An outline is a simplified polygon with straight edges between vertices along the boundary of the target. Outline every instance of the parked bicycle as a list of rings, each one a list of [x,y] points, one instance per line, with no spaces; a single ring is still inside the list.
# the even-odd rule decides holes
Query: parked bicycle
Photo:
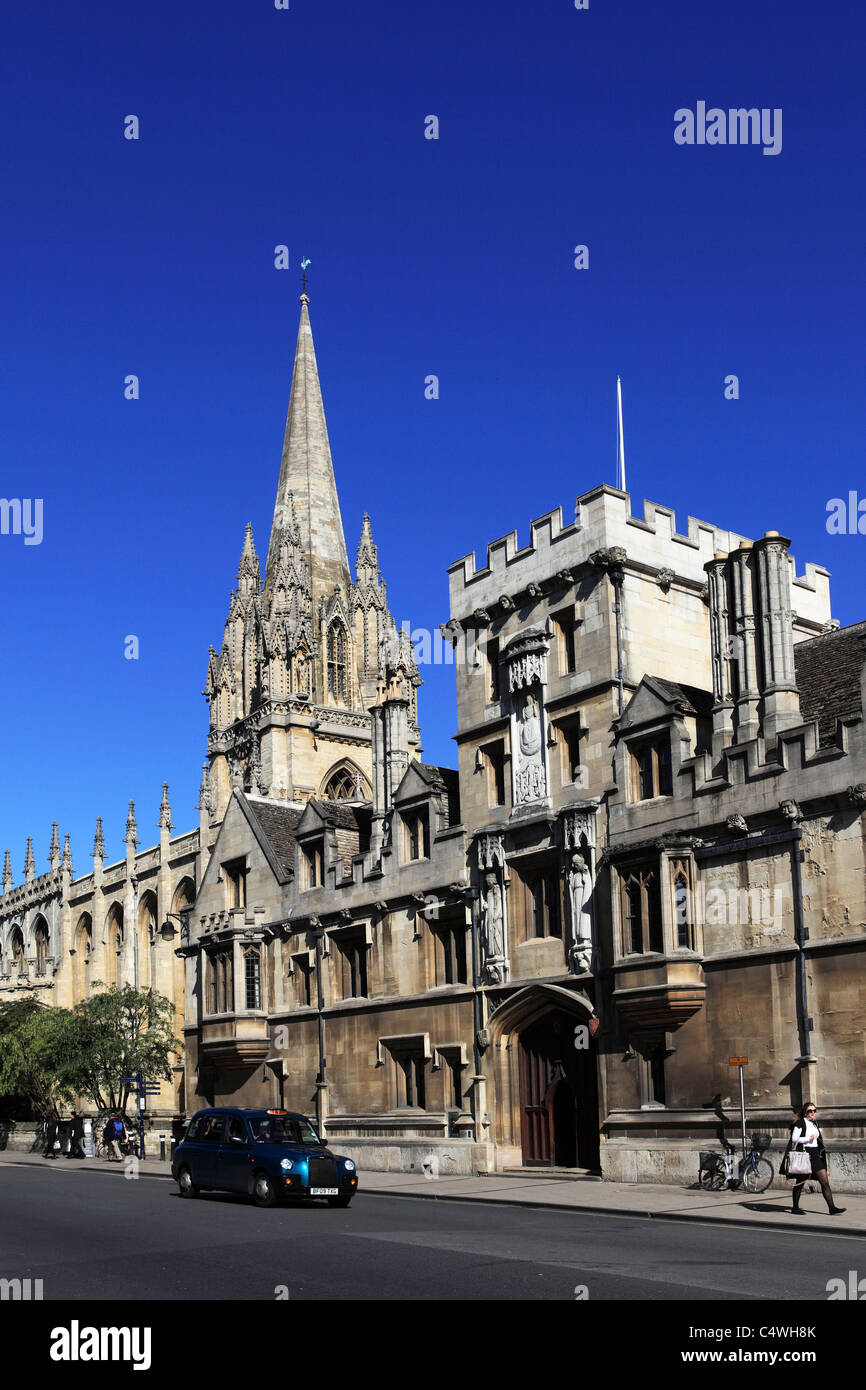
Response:
[[[763,1192],[771,1185],[775,1171],[773,1165],[763,1154],[771,1145],[770,1135],[754,1134],[749,1137],[749,1149],[738,1163],[735,1175],[735,1148],[724,1140],[724,1154],[701,1152],[699,1156],[699,1184],[704,1190],[718,1191],[728,1187],[735,1189],[742,1183],[744,1188],[753,1193]]]

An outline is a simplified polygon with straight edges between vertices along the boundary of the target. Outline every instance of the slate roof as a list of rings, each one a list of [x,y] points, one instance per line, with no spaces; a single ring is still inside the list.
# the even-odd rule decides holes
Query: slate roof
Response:
[[[712,693],[701,689],[653,675],[645,677],[646,681],[654,686],[662,697],[672,702],[681,703],[686,714],[707,715],[712,713],[713,698]]]
[[[794,648],[796,678],[800,693],[801,716],[804,722],[818,720],[819,746],[833,746],[835,739],[836,719],[844,715],[862,713],[861,688],[861,673],[866,657],[866,620],[796,644]]]
[[[327,823],[336,827],[358,831],[359,826],[357,813],[357,808],[344,802],[311,798],[308,803]]]
[[[294,873],[296,843],[294,832],[303,814],[302,809],[248,795],[244,799],[248,812],[252,815],[286,878]]]
[[[455,769],[425,764],[416,761],[409,764],[440,798],[443,794],[447,800],[448,823],[451,827],[460,823],[459,776]]]

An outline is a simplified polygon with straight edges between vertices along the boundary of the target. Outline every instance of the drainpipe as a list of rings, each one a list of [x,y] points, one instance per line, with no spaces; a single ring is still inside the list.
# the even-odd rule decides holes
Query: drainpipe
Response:
[[[616,622],[617,668],[616,674],[618,685],[618,714],[622,715],[624,708],[624,680],[622,634],[622,589],[624,577],[623,570],[617,566],[610,569],[609,573],[615,595],[614,610]]]
[[[797,979],[798,1013],[801,1053],[801,1058],[811,1060],[811,1049],[810,1034],[813,1022],[809,1015],[806,964],[804,946],[810,934],[803,920],[802,893],[801,851],[802,830],[800,826],[792,827],[791,838],[792,888],[795,930],[795,938],[798,949],[797,960]]]
[[[318,1071],[316,1083],[317,1109],[317,1120],[320,1133],[324,1127],[327,1117],[327,1106],[326,1097],[327,1085],[325,1077],[326,1068],[324,1022],[324,996],[322,982],[322,940],[324,929],[320,922],[316,921],[315,930],[316,970],[318,1029]]]

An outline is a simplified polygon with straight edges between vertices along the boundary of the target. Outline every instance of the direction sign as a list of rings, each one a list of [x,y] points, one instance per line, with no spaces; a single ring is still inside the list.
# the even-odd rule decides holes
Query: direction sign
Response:
[[[743,1056],[741,1057],[729,1057],[729,1066],[742,1066],[748,1064],[748,1056]]]

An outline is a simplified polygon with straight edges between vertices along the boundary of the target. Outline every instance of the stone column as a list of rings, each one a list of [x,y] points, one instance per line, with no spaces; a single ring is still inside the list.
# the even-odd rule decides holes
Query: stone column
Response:
[[[763,737],[768,744],[774,743],[779,732],[801,722],[799,698],[795,677],[789,550],[790,540],[770,530],[754,546],[757,563],[760,609],[763,665],[761,691],[763,702]]]
[[[731,688],[730,647],[727,583],[727,553],[717,552],[712,560],[706,564],[710,625],[710,636],[713,689],[713,761],[718,762],[724,749],[733,743],[733,701]]]
[[[740,744],[756,738],[759,732],[758,708],[759,698],[759,684],[753,590],[754,577],[753,546],[744,540],[730,558],[735,604],[734,632],[735,644],[732,659],[737,662],[738,678],[736,741]]]

